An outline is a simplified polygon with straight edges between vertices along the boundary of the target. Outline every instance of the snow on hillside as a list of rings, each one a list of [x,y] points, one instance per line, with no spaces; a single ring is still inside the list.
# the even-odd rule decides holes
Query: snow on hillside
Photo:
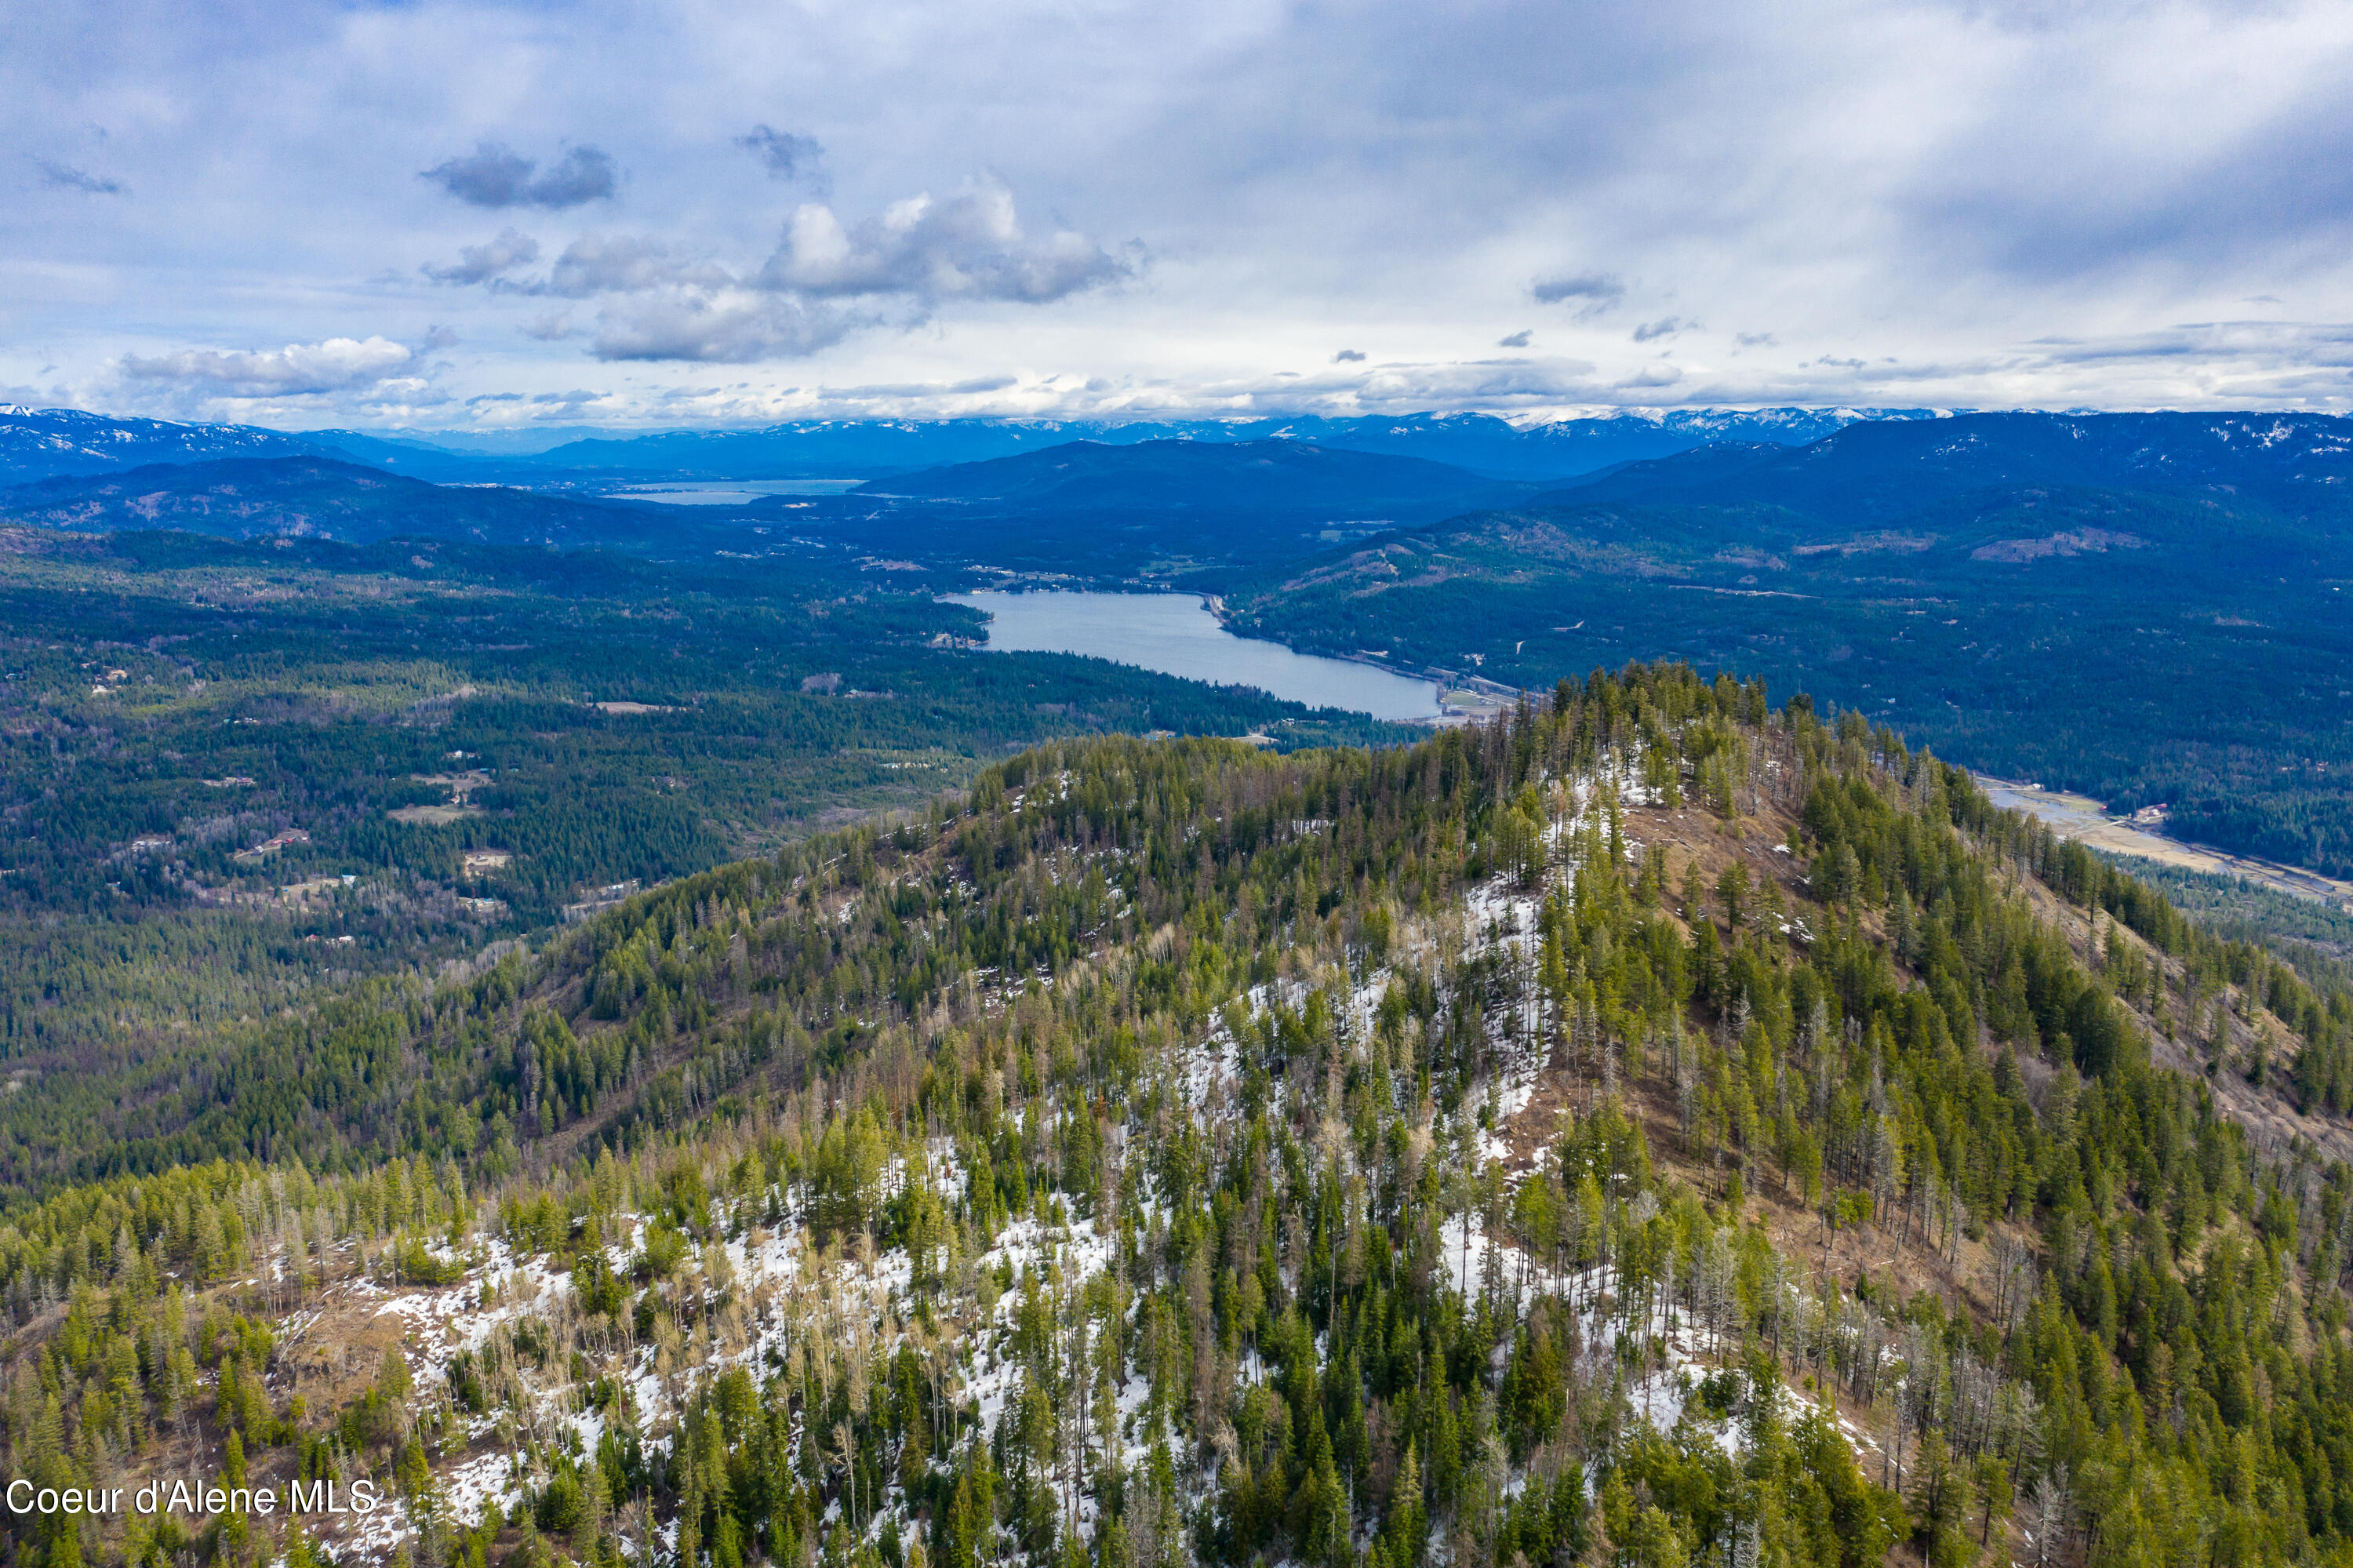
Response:
[[[472,1526],[492,1501],[511,1510],[546,1479],[550,1455],[593,1453],[617,1416],[651,1449],[663,1450],[694,1392],[733,1367],[765,1378],[794,1369],[812,1341],[868,1360],[910,1343],[945,1359],[947,1392],[991,1431],[1023,1391],[1013,1340],[1024,1292],[1077,1293],[1119,1262],[1116,1239],[1041,1194],[1039,1208],[1007,1224],[965,1273],[977,1293],[952,1299],[919,1288],[905,1248],[812,1247],[808,1216],[772,1192],[768,1206],[713,1204],[712,1240],[684,1244],[672,1304],[692,1308],[697,1326],[643,1343],[604,1340],[579,1307],[572,1274],[491,1236],[490,1216],[463,1255],[438,1245],[430,1255],[463,1274],[448,1286],[386,1285],[363,1274],[280,1323],[281,1339],[298,1341],[323,1319],[365,1319],[394,1326],[421,1403],[445,1402],[462,1365],[488,1358],[514,1378],[513,1393],[479,1414],[452,1411],[431,1500],[457,1523]],[[1533,970],[1544,896],[1570,885],[1556,856],[1541,888],[1494,878],[1468,891],[1451,912],[1403,925],[1387,963],[1283,977],[1254,985],[1173,1063],[1188,1112],[1207,1122],[1237,1116],[1243,1053],[1233,1025],[1255,1026],[1322,991],[1343,1039],[1368,1038],[1388,987],[1410,964],[1457,974],[1482,963]],[[1647,1314],[1630,1324],[1612,1301],[1620,1284],[1609,1261],[1559,1270],[1485,1231],[1474,1206],[1440,1228],[1444,1277],[1468,1298],[1496,1290],[1528,1303],[1543,1293],[1570,1302],[1589,1360],[1626,1367],[1632,1415],[1665,1432],[1687,1418],[1735,1453],[1745,1439],[1738,1422],[1704,1411],[1694,1390],[1721,1371],[1730,1347],[1723,1319],[1684,1312],[1663,1287]],[[1491,1072],[1465,1106],[1482,1125],[1463,1129],[1514,1190],[1533,1168],[1510,1162],[1514,1145],[1550,1149],[1556,1133],[1535,1101],[1551,1064],[1537,1001],[1487,1014]],[[1650,804],[1632,770],[1608,785],[1588,779],[1546,785],[1551,845],[1600,832],[1610,800]],[[375,1514],[327,1525],[324,1539],[345,1562],[385,1563],[420,1531],[411,1502],[391,1498]],[[1120,1379],[1115,1425],[1123,1465],[1144,1464],[1155,1434],[1145,1419],[1149,1383],[1134,1365]],[[624,1275],[647,1255],[657,1217],[634,1212],[611,1229],[604,1262]],[[565,1355],[517,1356],[515,1345],[544,1336],[580,1351],[596,1383],[612,1383],[618,1397],[596,1408]],[[945,1139],[923,1156],[933,1190],[957,1192],[967,1180]],[[893,1516],[907,1529],[907,1499],[895,1484],[868,1529],[871,1540]],[[1064,1506],[1091,1531],[1093,1502],[1057,1479]],[[1723,1276],[1700,1294],[1719,1299],[1731,1272],[1729,1230],[1716,1243]],[[1876,1449],[1870,1436],[1831,1411],[1858,1454]],[[1782,1394],[1790,1416],[1816,1407],[1800,1391]],[[902,1160],[884,1178],[895,1191],[911,1178]],[[1253,1353],[1242,1364],[1246,1380],[1264,1375]],[[1061,874],[1084,874],[1077,856]]]

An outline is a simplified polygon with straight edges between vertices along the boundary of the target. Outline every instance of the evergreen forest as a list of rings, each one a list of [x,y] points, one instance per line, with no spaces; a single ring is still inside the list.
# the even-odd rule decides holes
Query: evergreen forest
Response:
[[[1216,738],[1062,736],[990,760],[891,818],[776,839],[462,962],[323,982],[241,1026],[167,1029],[95,1072],[12,1078],[0,1234],[0,1442],[36,1495],[189,1481],[210,1507],[0,1514],[13,1560],[27,1566],[936,1568],[1542,1568],[1546,1565],[2353,1563],[2353,994],[2185,916],[2156,888],[1988,801],[1968,775],[1857,713],[1662,663],[1562,683],[1495,719],[1404,745],[1271,749]],[[677,686],[589,684],[582,697],[687,708],[718,657],[682,646]],[[369,623],[350,601],[320,600],[325,626]],[[462,703],[428,745],[461,748]],[[218,636],[266,622],[247,599]],[[799,647],[742,659],[835,663]]]

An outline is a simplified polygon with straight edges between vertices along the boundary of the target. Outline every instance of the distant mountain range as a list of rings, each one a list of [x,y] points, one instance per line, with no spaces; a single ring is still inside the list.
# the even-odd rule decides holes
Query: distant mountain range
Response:
[[[16,405],[0,405],[0,485],[51,476],[113,472],[151,464],[199,462],[237,458],[319,455],[322,450],[301,438],[254,427],[180,423],[147,418],[120,418],[70,409],[37,410]]]
[[[2330,416],[2164,413],[2105,415],[1988,414],[1925,423],[1857,423],[1801,449],[1725,444],[1628,466],[1513,505],[1353,540],[1303,559],[1271,562],[1219,584],[1232,624],[1314,652],[1382,649],[1394,662],[1465,671],[1534,689],[1638,658],[1675,656],[1862,709],[1978,768],[2080,790],[2121,809],[2166,806],[2173,832],[2191,840],[2353,877],[2353,421]]]
[[[1637,411],[1519,426],[1486,414],[1423,414],[1335,418],[1309,416],[1245,419],[1140,420],[963,419],[931,421],[800,420],[750,431],[680,432],[569,443],[528,460],[535,467],[679,477],[865,477],[1007,457],[1082,440],[1111,446],[1169,440],[1230,443],[1277,440],[1442,462],[1492,478],[1557,479],[1726,440],[1804,444],[1861,419],[1929,418],[1927,410],[1776,408],[1754,411],[1712,410]]]
[[[533,451],[526,438],[500,440],[475,435],[323,429],[293,434],[236,425],[192,424],[0,404],[0,483],[125,470],[153,463],[305,455],[354,461],[437,482],[547,482],[565,474],[596,479],[876,478],[944,465],[988,461],[1081,440],[1115,446],[1156,440],[1231,443],[1278,440],[1445,463],[1492,478],[1559,480],[1726,440],[1801,446],[1861,420],[1925,418],[1931,411],[1848,408],[1640,411],[1521,425],[1482,414],[1425,414],[1335,418],[1311,417],[1154,421],[1001,419],[795,421],[754,430],[670,432],[633,437],[594,436]]]
[[[504,488],[443,486],[328,458],[298,456],[150,465],[118,473],[58,476],[0,491],[0,522],[91,533],[162,528],[230,539],[283,535],[362,543],[403,536],[461,539],[489,544],[574,546],[624,545],[651,533],[646,509],[580,502]]]
[[[1039,508],[1326,510],[1398,502],[1475,503],[1477,498],[1528,486],[1506,486],[1465,469],[1417,458],[1329,449],[1286,439],[1234,443],[1164,440],[1122,446],[1082,440],[1014,456],[941,467],[867,483],[857,494],[934,500],[990,501]]]
[[[1951,496],[2019,486],[2089,486],[2155,493],[2253,496],[2291,510],[2353,503],[2353,421],[2328,415],[2167,413],[2076,415],[2013,412],[1962,416],[1931,425],[1897,421],[1853,424],[1800,449],[1764,443],[1717,445],[1627,466],[1538,498],[1533,504],[1586,505],[1599,502],[1778,506],[1837,524],[1890,519]]]

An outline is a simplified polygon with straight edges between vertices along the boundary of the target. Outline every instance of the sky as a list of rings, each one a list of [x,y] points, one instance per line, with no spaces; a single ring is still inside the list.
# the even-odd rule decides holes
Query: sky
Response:
[[[281,426],[512,430],[541,425],[746,426],[801,418],[1395,413],[1471,408],[1523,419],[1617,408],[1811,406],[2348,408],[2353,385],[2353,12],[2342,4],[1840,3],[1430,4],[1151,0],[370,4],[0,0],[0,401]]]

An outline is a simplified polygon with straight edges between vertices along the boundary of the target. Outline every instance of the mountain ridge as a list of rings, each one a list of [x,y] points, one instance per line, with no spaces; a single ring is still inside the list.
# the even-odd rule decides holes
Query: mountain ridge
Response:
[[[1393,416],[1275,415],[1196,419],[998,418],[793,420],[751,429],[584,436],[533,451],[500,451],[490,439],[467,432],[332,429],[289,432],[237,425],[187,423],[0,405],[0,482],[110,471],[159,461],[194,461],[249,455],[336,455],[426,477],[544,476],[556,472],[654,478],[876,477],[952,462],[984,461],[1076,439],[1118,444],[1154,440],[1233,441],[1277,439],[1451,463],[1494,478],[1559,478],[1725,440],[1810,440],[1860,419],[1937,417],[1939,411],[1861,408],[1642,409],[1518,424],[1482,413],[1420,413]]]
[[[1261,505],[1324,508],[1395,501],[1429,502],[1475,496],[1511,488],[1464,469],[1416,458],[1330,449],[1286,439],[1229,443],[1170,440],[1113,445],[1084,440],[1066,442],[1029,453],[934,468],[863,484],[853,494],[923,499],[985,499],[1042,507],[1173,507],[1193,509]]]
[[[448,487],[328,457],[302,455],[151,465],[127,471],[49,478],[0,491],[0,518],[14,524],[76,532],[173,529],[230,538],[283,535],[362,543],[408,535],[512,545],[581,546],[634,538],[650,531],[642,512],[496,487]]]
[[[1729,438],[1810,440],[1860,418],[1934,417],[1931,410],[1782,408],[1757,410],[1644,410],[1517,425],[1491,414],[1467,413],[1346,417],[1281,415],[1209,420],[997,418],[789,421],[751,431],[681,432],[569,444],[532,461],[547,465],[638,471],[670,467],[682,476],[731,469],[734,477],[838,476],[818,470],[897,471],[1001,457],[1078,439],[1116,445],[1155,440],[1244,441],[1294,439],[1326,448],[1426,458],[1497,478],[1542,478],[1580,472]],[[778,471],[766,476],[754,471],[765,464]]]
[[[2043,485],[2094,486],[2148,491],[2253,490],[2268,501],[2324,506],[2340,504],[2330,487],[2353,494],[2353,420],[2336,415],[1978,413],[1954,416],[1931,427],[1891,421],[1852,425],[1795,450],[1758,443],[1716,445],[1637,463],[1534,499],[1532,505],[1573,505],[1612,501],[1784,505],[1841,522],[1891,517],[1908,508],[1969,490]]]
[[[0,404],[0,485],[42,478],[101,473],[161,463],[213,461],[235,457],[324,456],[325,450],[297,436],[256,427],[197,423],[97,414],[77,409],[36,409],[24,405]]]

